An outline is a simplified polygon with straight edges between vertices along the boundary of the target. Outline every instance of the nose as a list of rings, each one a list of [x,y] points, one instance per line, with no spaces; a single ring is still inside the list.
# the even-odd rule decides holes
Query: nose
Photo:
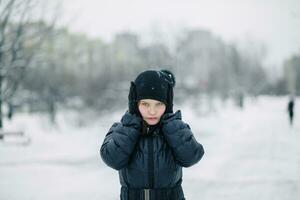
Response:
[[[154,106],[151,106],[149,109],[149,113],[152,115],[156,114],[156,110]]]

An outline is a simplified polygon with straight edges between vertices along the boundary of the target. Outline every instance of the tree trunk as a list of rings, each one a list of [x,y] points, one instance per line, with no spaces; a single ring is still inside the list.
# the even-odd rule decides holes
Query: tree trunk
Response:
[[[3,118],[2,109],[2,98],[3,100],[2,93],[2,82],[3,78],[1,74],[0,75],[0,131],[3,127],[3,123],[2,118],[3,120],[2,116]]]

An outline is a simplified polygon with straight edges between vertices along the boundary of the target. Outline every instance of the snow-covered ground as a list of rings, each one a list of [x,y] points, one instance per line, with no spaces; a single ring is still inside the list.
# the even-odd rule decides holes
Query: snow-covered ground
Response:
[[[201,115],[186,104],[179,107],[182,111],[184,121],[190,124],[197,140],[203,144],[205,149],[205,154],[202,160],[197,164],[184,170],[184,177],[183,186],[187,200],[300,200],[300,108],[297,104],[300,100],[296,100],[295,123],[292,129],[289,125],[286,110],[287,98],[261,97],[255,100],[247,100],[245,110],[240,110],[230,104],[217,104],[214,112],[207,115]],[[105,165],[100,158],[99,150],[108,129],[113,122],[119,120],[123,111],[104,116],[81,112],[80,117],[75,113],[67,112],[59,113],[57,125],[53,127],[49,125],[47,116],[22,114],[16,116],[12,122],[5,121],[6,130],[23,130],[31,139],[31,144],[27,146],[0,144],[0,200],[115,200],[119,199],[119,187],[118,173]]]

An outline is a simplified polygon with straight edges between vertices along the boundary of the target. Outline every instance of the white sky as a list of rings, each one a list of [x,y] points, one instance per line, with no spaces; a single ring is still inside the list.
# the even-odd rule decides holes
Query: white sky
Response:
[[[300,0],[192,0],[91,0],[64,0],[65,13],[65,17],[74,19],[70,24],[71,30],[76,31],[84,32],[93,37],[100,37],[105,40],[111,40],[114,34],[121,31],[130,31],[147,36],[153,36],[153,29],[159,32],[163,32],[166,37],[175,35],[177,30],[184,28],[204,28],[209,30],[226,40],[234,41],[239,40],[245,41],[249,38],[265,44],[268,49],[268,64],[279,64],[293,53],[300,52]]]

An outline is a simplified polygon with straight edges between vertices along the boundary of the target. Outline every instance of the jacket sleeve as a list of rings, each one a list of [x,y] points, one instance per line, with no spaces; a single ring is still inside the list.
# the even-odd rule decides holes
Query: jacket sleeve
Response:
[[[164,136],[167,142],[171,148],[176,159],[179,164],[184,167],[188,167],[193,165],[201,159],[204,154],[204,149],[201,144],[197,142],[188,124],[184,123],[181,119],[181,112],[177,111],[175,114],[171,113],[172,114],[165,114],[162,119]]]
[[[108,132],[101,147],[100,152],[101,157],[104,162],[109,166],[117,170],[124,168],[127,164],[137,142],[139,136],[139,132],[141,124],[141,119],[135,115],[133,115],[128,112],[127,111],[123,117],[122,116],[121,123],[114,123]]]

